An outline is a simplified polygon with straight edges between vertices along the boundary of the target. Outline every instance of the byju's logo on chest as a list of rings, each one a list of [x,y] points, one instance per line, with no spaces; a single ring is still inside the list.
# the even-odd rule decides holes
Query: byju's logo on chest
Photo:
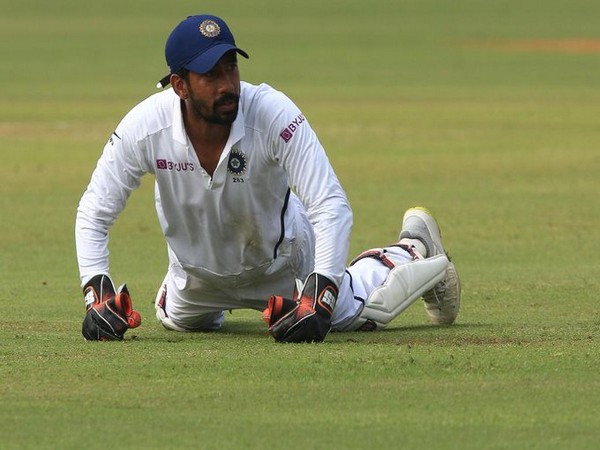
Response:
[[[156,159],[156,170],[164,170],[180,172],[185,171],[194,171],[194,164],[186,162],[175,162],[164,159]]]

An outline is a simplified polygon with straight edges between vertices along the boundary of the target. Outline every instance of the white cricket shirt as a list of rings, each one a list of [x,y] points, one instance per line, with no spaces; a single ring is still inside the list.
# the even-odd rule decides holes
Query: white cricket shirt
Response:
[[[232,126],[229,138],[212,178],[204,171],[185,132],[179,98],[171,88],[155,94],[135,106],[121,121],[107,143],[77,210],[76,227],[76,246],[82,285],[96,274],[109,273],[108,248],[108,231],[124,207],[131,192],[139,186],[141,177],[147,173],[154,174],[156,208],[160,224],[168,244],[170,256],[187,272],[199,278],[240,276],[251,284],[252,279],[275,271],[289,263],[291,245],[295,240],[295,223],[299,220],[297,208],[289,207],[296,194],[304,206],[316,238],[315,271],[329,277],[339,285],[344,274],[349,247],[352,213],[345,194],[316,135],[301,112],[288,97],[265,84],[257,86],[242,82],[239,113]]]

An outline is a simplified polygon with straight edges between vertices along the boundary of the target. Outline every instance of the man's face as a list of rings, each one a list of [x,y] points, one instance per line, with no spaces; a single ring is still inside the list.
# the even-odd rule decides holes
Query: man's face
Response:
[[[188,77],[189,87],[189,104],[194,114],[199,118],[209,123],[224,125],[229,125],[234,122],[238,112],[240,89],[240,78],[235,51],[228,51],[209,72],[202,74],[190,72]]]

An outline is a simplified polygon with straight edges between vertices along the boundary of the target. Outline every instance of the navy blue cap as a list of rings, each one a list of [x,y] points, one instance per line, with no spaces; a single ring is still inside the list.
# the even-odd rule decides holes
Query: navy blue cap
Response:
[[[185,69],[201,74],[210,71],[218,61],[227,51],[234,50],[245,58],[249,58],[248,54],[236,46],[234,38],[228,26],[221,18],[211,15],[196,15],[188,17],[177,25],[168,38],[165,48],[165,55],[170,73],[159,81],[157,87],[166,87],[170,82],[170,75]]]

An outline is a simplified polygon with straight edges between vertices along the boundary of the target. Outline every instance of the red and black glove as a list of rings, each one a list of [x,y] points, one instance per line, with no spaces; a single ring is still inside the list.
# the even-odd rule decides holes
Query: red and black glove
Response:
[[[109,277],[105,275],[97,275],[86,284],[83,289],[86,306],[86,313],[82,326],[82,334],[86,340],[123,340],[124,334],[129,328],[135,328],[141,324],[141,318],[139,313],[133,310],[131,299],[127,288],[124,284],[115,292],[114,285]]]
[[[295,300],[287,299],[280,296],[273,296],[269,299],[268,306],[263,312],[263,319],[268,325],[270,334],[279,342],[322,342],[331,328],[331,318],[338,295],[338,287],[325,276],[313,273],[308,276],[300,294],[295,296]]]

